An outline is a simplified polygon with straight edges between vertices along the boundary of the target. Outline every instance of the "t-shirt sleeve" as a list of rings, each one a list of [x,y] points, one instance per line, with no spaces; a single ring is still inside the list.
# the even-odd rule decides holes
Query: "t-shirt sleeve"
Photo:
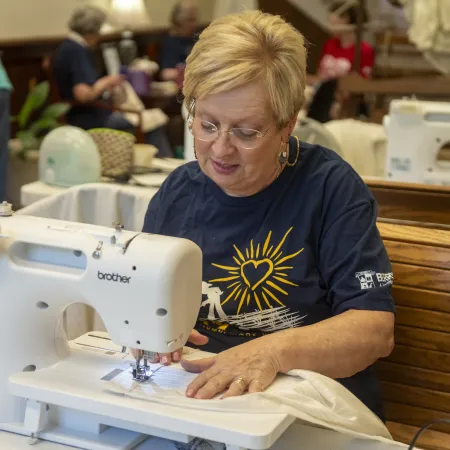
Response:
[[[97,79],[97,75],[94,68],[92,63],[86,50],[80,47],[80,49],[72,50],[72,53],[68,63],[70,64],[70,76],[72,83],[73,88],[78,84],[84,84],[93,85]]]
[[[162,186],[157,192],[151,199],[145,216],[144,223],[142,231],[146,233],[157,233],[157,220],[158,212],[161,206],[162,201],[161,196],[162,198]]]
[[[387,311],[394,312],[394,304],[391,293],[393,280],[392,267],[386,250],[376,225],[377,213],[377,206],[375,200],[366,186],[351,169],[341,171],[341,176],[336,174],[335,179],[327,189],[330,193],[324,207],[328,210],[322,231],[319,252],[319,269],[328,289],[328,301],[332,308],[333,316],[351,309],[362,310]]]

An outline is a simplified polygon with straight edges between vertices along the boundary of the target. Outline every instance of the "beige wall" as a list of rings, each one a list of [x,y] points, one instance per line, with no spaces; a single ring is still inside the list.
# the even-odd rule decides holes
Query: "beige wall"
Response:
[[[147,7],[152,18],[154,24],[165,26],[169,24],[171,10],[178,0],[146,0]],[[213,12],[216,0],[198,0],[200,18],[199,16],[200,23],[206,23],[211,21],[213,16]]]
[[[67,31],[66,26],[69,17],[74,8],[85,3],[89,3],[104,7],[108,6],[110,0],[0,0],[0,40],[16,39],[38,37],[48,37],[64,35]],[[168,25],[171,10],[177,0],[145,0],[154,26],[164,26]],[[212,18],[215,0],[198,0],[200,8],[200,22],[209,22]]]

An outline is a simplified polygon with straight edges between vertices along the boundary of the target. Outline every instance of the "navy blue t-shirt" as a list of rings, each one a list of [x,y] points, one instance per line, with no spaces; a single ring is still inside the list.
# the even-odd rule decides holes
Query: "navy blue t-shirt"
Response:
[[[55,55],[53,62],[53,66],[54,74],[62,101],[70,101],[74,100],[73,93],[73,88],[78,84],[86,84],[92,86],[99,78],[96,72],[92,55],[89,49],[71,39],[65,39],[59,47]],[[70,125],[77,126],[86,130],[93,128],[104,127],[107,119],[112,112],[94,107],[91,105],[73,106],[67,115],[67,120]]]
[[[184,64],[188,55],[191,51],[195,41],[194,37],[178,36],[167,36],[164,41],[161,52],[160,67],[161,70],[168,68],[175,68],[179,64]]]
[[[229,197],[200,170],[197,162],[187,163],[171,174],[151,201],[146,216],[143,232],[186,238],[199,245],[203,252],[203,298],[196,329],[209,337],[209,343],[201,348],[216,353],[265,334],[288,328],[314,324],[351,309],[394,312],[394,303],[391,295],[392,271],[388,256],[376,226],[377,206],[373,196],[357,173],[335,153],[322,147],[302,143],[299,160],[294,167],[286,167],[277,179],[266,189],[250,197]],[[355,375],[339,381],[379,416],[383,418],[380,389],[373,366]],[[296,141],[291,139],[291,151],[296,149]]]

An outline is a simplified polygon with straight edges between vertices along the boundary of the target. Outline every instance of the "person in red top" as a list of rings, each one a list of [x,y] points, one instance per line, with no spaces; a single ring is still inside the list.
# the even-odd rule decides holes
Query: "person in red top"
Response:
[[[308,116],[322,122],[335,118],[339,103],[335,99],[338,78],[346,75],[352,71],[356,51],[356,27],[358,16],[358,7],[343,7],[343,2],[334,2],[330,8],[329,24],[334,36],[327,40],[323,48],[317,74],[309,78],[309,82],[316,84],[316,92],[308,112]],[[370,78],[375,59],[375,52],[370,44],[363,41],[361,45],[361,56],[358,71],[363,78]],[[367,115],[366,106],[362,101],[360,109],[360,115]],[[366,13],[363,11],[365,23],[367,20]]]
[[[357,25],[357,8],[351,7],[340,13],[343,3],[335,2],[330,9],[329,22],[331,30],[337,30],[333,32],[333,37],[326,41],[323,49],[318,71],[319,79],[324,80],[338,78],[347,74],[352,70],[355,56],[356,36],[356,31],[354,28],[344,29],[349,25]],[[363,41],[361,44],[361,63],[359,69],[360,75],[366,78],[370,77],[373,69],[375,57],[374,50],[370,44]]]

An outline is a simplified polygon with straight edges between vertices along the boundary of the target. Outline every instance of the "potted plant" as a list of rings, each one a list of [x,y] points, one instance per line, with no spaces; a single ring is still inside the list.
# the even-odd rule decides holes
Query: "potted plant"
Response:
[[[70,109],[70,104],[64,103],[56,103],[45,106],[48,102],[50,87],[48,80],[36,85],[30,90],[22,107],[17,116],[10,117],[10,122],[17,124],[17,131],[15,137],[9,141],[8,182],[7,190],[8,196],[17,207],[20,203],[20,190],[23,185],[36,181],[38,177],[39,150],[41,142],[48,132],[61,125],[57,120],[62,116]]]

